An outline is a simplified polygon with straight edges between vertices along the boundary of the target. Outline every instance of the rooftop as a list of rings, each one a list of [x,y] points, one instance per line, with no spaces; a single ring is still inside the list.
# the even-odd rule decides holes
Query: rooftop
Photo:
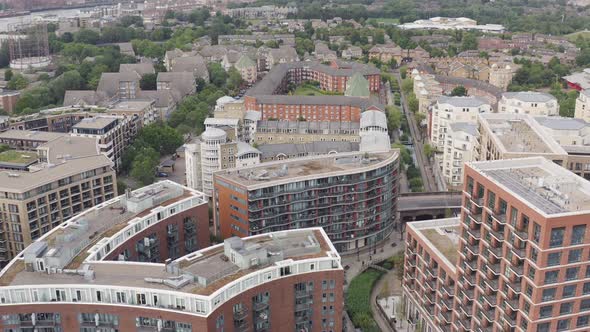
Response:
[[[438,104],[448,104],[455,107],[479,107],[483,105],[489,105],[489,102],[487,100],[480,97],[470,96],[461,97],[455,96],[457,97],[451,97],[443,96],[438,99]]]
[[[442,219],[412,222],[407,224],[410,228],[414,230],[418,236],[422,236],[426,243],[430,245],[433,250],[441,253],[446,260],[448,260],[448,267],[454,270],[458,257],[458,253],[460,233],[460,221],[458,217]]]
[[[14,171],[0,171],[0,191],[15,192],[25,192],[49,183],[71,176],[77,175],[83,172],[103,167],[111,167],[112,163],[110,159],[103,154],[80,158],[76,158],[65,160],[57,164],[45,164],[40,167],[35,166],[35,170],[30,172]]]
[[[491,113],[478,115],[480,124],[494,134],[492,138],[503,151],[508,153],[537,155],[542,154],[565,155],[567,154],[557,142],[546,135],[541,126],[531,116],[523,114]]]
[[[529,91],[523,91],[521,92],[507,92],[503,94],[503,97],[510,99],[516,99],[523,102],[548,102],[556,100],[556,98],[550,94],[541,92]]]
[[[590,213],[590,182],[545,158],[541,157],[491,161],[473,162],[467,165],[496,183],[505,190],[517,197],[528,206],[532,207],[542,215],[554,217],[566,214],[585,214]]]
[[[342,153],[337,154],[308,157],[276,161],[245,167],[219,171],[215,173],[215,177],[225,179],[247,187],[251,190],[276,185],[330,176],[335,176],[361,172],[371,169],[382,167],[394,161],[398,156],[397,150],[393,150],[388,152],[382,152],[365,154],[360,152]]]
[[[85,118],[73,126],[73,128],[88,129],[101,129],[106,127],[114,122],[118,120],[118,117],[112,117],[101,116],[97,117]]]
[[[7,131],[0,133],[0,140],[3,139],[26,140],[31,140],[45,142],[67,135],[67,134],[51,132],[38,131],[18,130],[7,130]]]

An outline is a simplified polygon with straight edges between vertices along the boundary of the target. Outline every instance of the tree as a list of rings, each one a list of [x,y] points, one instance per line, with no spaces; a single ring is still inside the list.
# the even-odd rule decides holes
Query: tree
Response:
[[[467,96],[467,90],[464,86],[460,85],[453,88],[453,90],[451,92],[451,96]]]
[[[435,147],[434,149],[430,144],[424,144],[423,147],[423,151],[425,155],[428,159],[432,158],[432,157],[436,151]]]
[[[85,83],[79,72],[75,70],[71,70],[64,73],[54,80],[49,85],[50,96],[55,104],[61,104],[65,95],[65,91],[70,90],[78,90],[82,89]]]
[[[208,67],[209,71],[210,82],[219,87],[221,87],[225,86],[227,79],[228,75],[227,73],[219,63],[214,62],[210,63]]]
[[[461,49],[462,51],[471,50],[475,50],[478,48],[478,44],[476,36],[472,33],[468,33],[466,34],[465,34],[462,40]]]
[[[148,185],[154,182],[155,178],[155,174],[159,159],[159,155],[152,147],[147,147],[138,152],[132,163],[131,170],[131,176],[143,185]]]
[[[100,37],[99,33],[93,30],[87,29],[81,29],[81,30],[77,32],[74,36],[74,41],[77,43],[96,45],[100,39]]]
[[[171,154],[175,152],[177,148],[183,144],[183,138],[175,129],[167,125],[156,123],[145,127],[141,130],[137,138],[139,140],[156,151],[158,151],[163,155]]]
[[[387,106],[387,111],[388,129],[391,131],[397,130],[400,128],[403,116],[401,110],[398,108],[394,106]]]
[[[10,81],[12,78],[14,74],[12,70],[11,69],[7,69],[4,73],[4,80],[6,81]]]
[[[403,93],[405,94],[409,94],[413,89],[413,80],[408,78],[407,78],[402,81],[402,85],[401,88]]]
[[[401,66],[399,70],[400,70],[400,74],[401,78],[405,80],[407,76],[407,66]]]
[[[28,81],[24,76],[19,73],[14,75],[13,76],[10,80],[7,85],[7,88],[11,90],[21,90],[27,87],[28,83]]]
[[[227,85],[227,89],[236,93],[244,82],[240,73],[235,67],[231,67],[228,71]]]
[[[422,192],[423,190],[423,182],[421,178],[419,177],[414,177],[416,178],[411,178],[409,181],[410,188],[412,192]]]
[[[157,88],[157,74],[153,73],[147,73],[142,76],[140,82],[140,88],[143,90],[156,90]]]
[[[411,112],[413,113],[417,113],[419,109],[419,102],[414,93],[410,93],[407,99],[408,106]]]

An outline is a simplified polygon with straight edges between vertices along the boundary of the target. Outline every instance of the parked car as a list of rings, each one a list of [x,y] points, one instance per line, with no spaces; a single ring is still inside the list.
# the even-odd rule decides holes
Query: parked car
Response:
[[[156,175],[158,177],[168,177],[169,175],[168,173],[162,172],[157,172]]]

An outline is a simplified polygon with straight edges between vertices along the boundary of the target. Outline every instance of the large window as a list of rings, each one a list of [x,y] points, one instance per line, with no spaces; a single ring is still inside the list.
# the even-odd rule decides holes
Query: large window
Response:
[[[533,222],[533,240],[535,243],[539,243],[540,239],[541,228],[538,224]]]
[[[549,244],[551,248],[557,247],[561,247],[563,244],[564,235],[565,231],[565,227],[560,227],[558,228],[553,228],[551,231],[550,240],[550,244]]]
[[[548,254],[548,260],[547,265],[550,266],[560,265],[561,257],[561,252],[555,252]]]
[[[572,268],[568,268],[566,271],[566,281],[569,281],[577,279],[579,270],[579,267],[574,267]]]
[[[578,262],[581,260],[582,254],[582,249],[575,249],[570,251],[568,255],[568,262],[569,264]]]
[[[568,319],[562,319],[564,320],[559,320],[557,326],[557,331],[564,331],[568,329],[569,329],[569,324],[570,320]]]
[[[577,225],[573,227],[572,231],[572,235],[571,244],[573,245],[582,244],[584,241],[586,226],[587,225]]]
[[[542,295],[542,301],[545,302],[554,300],[556,292],[556,288],[552,288],[548,289],[544,289]]]
[[[556,271],[549,271],[545,272],[545,284],[547,284],[556,283],[558,280],[559,270],[554,270]]]
[[[540,312],[540,318],[546,318],[551,316],[552,315],[552,311],[553,307],[552,305],[549,305],[541,307]]]
[[[564,286],[562,293],[562,297],[565,298],[574,297],[576,293],[576,285],[567,285],[569,286]]]
[[[570,314],[572,311],[573,306],[573,302],[569,302],[565,303],[562,303],[560,307],[560,313],[558,314],[563,315]]]

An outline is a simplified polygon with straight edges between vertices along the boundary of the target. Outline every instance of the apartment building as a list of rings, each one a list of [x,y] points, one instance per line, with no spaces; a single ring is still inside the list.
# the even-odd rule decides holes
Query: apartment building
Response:
[[[475,123],[463,122],[456,122],[449,125],[444,148],[442,152],[442,174],[447,184],[453,188],[459,188],[463,183],[463,167],[464,163],[474,160],[473,151],[478,138],[477,126]]]
[[[478,97],[448,97],[444,96],[439,98],[436,103],[432,107],[430,114],[430,139],[434,147],[440,150],[444,150],[448,129],[451,123],[462,122],[476,123],[478,114],[489,112],[492,110],[491,106],[485,99]]]
[[[191,215],[190,209],[201,209],[206,212],[206,198],[187,189],[181,190],[178,197],[170,189],[153,194],[149,193],[110,203],[117,208],[127,208],[121,217],[118,210],[109,210],[116,217],[105,226],[93,213],[92,218],[68,222],[60,232],[53,232],[38,241],[0,273],[0,292],[2,316],[0,326],[5,329],[20,329],[31,325],[49,331],[84,331],[91,330],[203,332],[232,331],[265,331],[288,330],[318,332],[325,331],[342,331],[343,295],[344,272],[339,255],[322,228],[278,232],[244,238],[230,238],[219,244],[173,259],[166,259],[167,237],[188,234],[189,238],[200,231],[201,215]],[[142,252],[159,252],[159,262],[147,264],[124,255],[127,250]],[[64,241],[67,237],[87,240],[95,232],[100,241],[91,243],[92,251],[89,255],[79,245]],[[148,204],[136,204],[141,200],[149,200]],[[136,213],[145,209],[145,215]]]
[[[230,128],[226,131],[222,129],[213,127],[208,127],[197,142],[185,145],[186,178],[188,187],[203,191],[207,196],[212,197],[213,191],[213,173],[217,171],[237,167],[239,168],[258,164],[260,161],[260,151],[245,142],[237,141],[235,136],[228,135],[228,131],[232,134],[234,130]]]
[[[588,139],[590,135],[590,124],[580,119],[556,117],[534,117],[523,114],[497,114],[481,114],[478,120],[478,131],[480,135],[474,150],[475,160],[494,160],[518,158],[537,156],[542,156],[564,167],[585,178],[590,179],[590,144]]]
[[[257,145],[270,144],[283,144],[287,143],[296,144],[303,144],[313,142],[329,141],[334,142],[360,142],[360,122],[353,122],[303,121],[279,121],[259,120],[256,125],[256,130],[253,135],[253,140]]]
[[[388,152],[370,153],[360,152],[344,153],[291,159],[265,163],[258,165],[221,171],[214,174],[214,220],[216,233],[224,238],[235,236],[242,237],[282,230],[321,226],[325,230],[339,252],[351,252],[374,245],[387,237],[395,226],[398,189],[399,155],[397,149]]]
[[[433,331],[507,331],[583,331],[588,329],[590,317],[587,312],[590,307],[590,269],[584,257],[589,245],[587,228],[590,211],[588,192],[590,183],[558,165],[542,157],[468,163],[465,169],[464,195],[459,234],[460,240],[454,251],[454,266],[456,273],[446,284],[455,283],[448,294],[441,282],[440,261],[453,252],[453,248],[438,246],[442,242],[431,236],[450,233],[430,231],[439,223],[420,222],[408,224],[404,293],[409,304],[408,318],[414,321],[423,321]],[[451,309],[451,319],[444,313]]]
[[[528,91],[526,92],[508,92],[504,93],[498,103],[498,112],[502,113],[506,113],[529,114],[535,116],[559,116],[559,105],[555,97],[547,93]]]
[[[590,90],[581,90],[577,99],[576,100],[574,117],[583,120],[587,122],[590,121]]]
[[[132,143],[133,139],[137,134],[141,126],[133,120],[137,118],[118,116],[96,116],[98,117],[85,118],[73,126],[71,135],[73,136],[97,138],[99,151],[113,161],[115,169],[118,170],[121,168],[123,154],[128,146]]]
[[[34,241],[58,226],[64,221],[90,208],[114,197],[117,192],[116,177],[112,162],[96,150],[96,140],[89,138],[62,137],[61,139],[49,142],[38,147],[37,155],[30,153],[25,154],[28,158],[24,159],[22,153],[12,154],[13,159],[6,159],[0,170],[0,265],[4,266],[8,261]],[[15,169],[18,164],[22,166]],[[7,161],[10,167],[6,167]]]
[[[459,255],[458,249],[461,236],[461,226],[459,218],[449,218],[407,223],[405,244],[406,248],[404,255],[404,272],[402,282],[402,299],[406,315],[405,319],[417,330],[436,332],[450,330],[450,325],[452,321],[458,271],[456,265]]]

